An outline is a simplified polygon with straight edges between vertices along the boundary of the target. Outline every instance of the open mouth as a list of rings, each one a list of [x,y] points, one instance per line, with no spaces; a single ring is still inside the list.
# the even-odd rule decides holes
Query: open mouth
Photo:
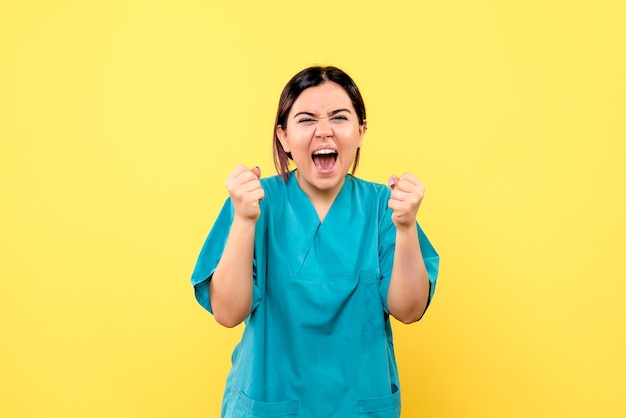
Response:
[[[337,160],[338,154],[335,150],[331,149],[323,149],[315,151],[312,155],[312,159],[314,164],[316,168],[323,170],[329,170],[333,168]]]

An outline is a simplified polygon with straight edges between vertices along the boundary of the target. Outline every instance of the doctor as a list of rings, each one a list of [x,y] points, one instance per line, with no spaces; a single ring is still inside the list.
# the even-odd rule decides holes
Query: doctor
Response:
[[[334,67],[310,67],[296,74],[286,85],[279,100],[274,136],[274,157],[278,175],[261,179],[260,169],[237,165],[226,181],[229,196],[201,251],[192,278],[197,300],[226,328],[246,322],[241,341],[234,350],[222,406],[222,417],[400,417],[400,389],[389,316],[407,324],[421,319],[434,293],[440,259],[415,219],[424,195],[424,186],[412,173],[389,177],[389,187],[354,177],[367,124],[365,106],[357,86],[346,73]]]

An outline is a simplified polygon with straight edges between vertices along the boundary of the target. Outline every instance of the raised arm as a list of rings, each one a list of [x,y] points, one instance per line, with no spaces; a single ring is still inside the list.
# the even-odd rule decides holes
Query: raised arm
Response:
[[[234,217],[225,247],[221,258],[211,279],[209,292],[211,305],[215,320],[225,327],[233,327],[241,323],[250,312],[252,306],[253,292],[252,270],[253,264],[255,228],[256,222],[260,215],[260,207],[259,203],[265,196],[259,180],[260,176],[260,170],[257,166],[251,170],[242,165],[238,165],[231,173],[226,182],[227,188],[234,207]]]
[[[389,206],[393,211],[392,220],[396,228],[396,241],[393,266],[387,299],[388,308],[391,315],[403,323],[411,323],[419,320],[425,312],[429,297],[430,285],[419,242],[415,219],[424,194],[424,186],[414,175],[407,173],[398,178],[394,176],[390,178],[390,186],[393,188],[389,202]]]

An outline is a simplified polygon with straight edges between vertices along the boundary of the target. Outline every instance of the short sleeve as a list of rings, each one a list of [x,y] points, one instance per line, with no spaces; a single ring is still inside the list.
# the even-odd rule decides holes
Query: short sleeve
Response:
[[[434,295],[439,269],[439,256],[417,221],[416,225],[418,229],[418,238],[423,258],[427,272],[430,284],[430,291],[428,303],[429,305]]]
[[[231,200],[227,199],[220,212],[201,250],[191,277],[191,282],[194,288],[196,298],[199,304],[212,313],[212,309],[210,305],[209,288],[209,282],[221,258],[231,228],[234,212]]]

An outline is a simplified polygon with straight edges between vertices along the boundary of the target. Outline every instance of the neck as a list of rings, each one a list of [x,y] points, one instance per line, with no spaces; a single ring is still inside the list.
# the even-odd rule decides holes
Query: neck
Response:
[[[331,189],[323,190],[318,189],[302,180],[297,169],[296,169],[295,173],[297,181],[302,191],[308,196],[316,211],[320,220],[323,221],[329,210],[344,184],[345,178],[337,185]]]

